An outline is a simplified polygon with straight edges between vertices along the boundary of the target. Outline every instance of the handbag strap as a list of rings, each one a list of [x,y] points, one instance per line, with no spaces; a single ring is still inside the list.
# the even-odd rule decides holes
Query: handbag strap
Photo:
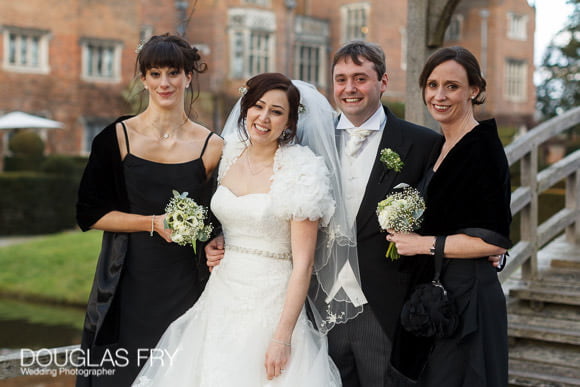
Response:
[[[436,236],[435,241],[435,252],[434,256],[435,264],[435,272],[434,276],[433,281],[439,281],[442,268],[444,255],[444,251],[446,236],[442,235],[443,236]]]

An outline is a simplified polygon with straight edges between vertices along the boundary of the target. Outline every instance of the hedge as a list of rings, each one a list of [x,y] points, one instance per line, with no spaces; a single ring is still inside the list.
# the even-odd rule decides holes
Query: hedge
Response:
[[[43,174],[31,172],[11,172],[0,174],[0,235],[22,235],[51,233],[76,228],[75,208],[79,179],[75,176],[67,176],[52,174]]]

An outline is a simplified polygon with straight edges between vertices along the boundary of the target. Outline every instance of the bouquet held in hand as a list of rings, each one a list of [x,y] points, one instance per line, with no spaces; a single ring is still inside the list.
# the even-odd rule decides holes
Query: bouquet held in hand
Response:
[[[419,228],[425,208],[425,203],[418,190],[403,183],[396,186],[395,189],[401,189],[389,195],[382,201],[378,203],[377,214],[379,223],[382,229],[386,230],[388,229],[397,232],[412,232]],[[395,260],[400,257],[394,243],[390,241],[385,257]]]
[[[207,213],[207,208],[196,203],[193,199],[188,197],[188,192],[179,193],[173,189],[173,196],[165,208],[166,216],[164,221],[165,227],[171,229],[172,233],[171,237],[173,241],[182,246],[190,244],[196,253],[196,243],[198,240],[203,242],[208,240],[213,229],[211,223],[205,224]]]

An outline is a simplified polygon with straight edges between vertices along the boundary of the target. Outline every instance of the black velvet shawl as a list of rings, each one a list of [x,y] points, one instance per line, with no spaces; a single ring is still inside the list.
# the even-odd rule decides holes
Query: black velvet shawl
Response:
[[[79,187],[77,205],[77,221],[80,227],[84,231],[90,230],[91,226],[107,213],[114,210],[128,212],[129,208],[128,197],[125,184],[121,157],[115,127],[116,123],[131,117],[123,115],[104,129],[93,140],[91,153]],[[114,294],[120,278],[127,249],[128,238],[126,233],[103,232],[103,239],[91,292],[88,300],[81,345],[82,348],[94,348],[99,345],[115,343],[117,339],[117,309],[113,305]],[[77,386],[90,386],[90,378],[77,378]]]
[[[86,231],[103,216],[113,210],[125,212],[129,210],[128,198],[124,179],[122,163],[115,127],[117,123],[127,119],[132,116],[124,116],[119,118],[104,129],[95,137],[92,144],[91,153],[79,187],[76,207],[77,211],[77,222],[82,230]]]
[[[425,235],[449,235],[461,233],[480,238],[489,243],[506,248],[512,247],[509,238],[509,229],[511,221],[510,200],[511,194],[509,168],[503,147],[499,139],[494,119],[482,122],[462,138],[451,150],[433,176],[426,193],[426,208],[421,233]]]

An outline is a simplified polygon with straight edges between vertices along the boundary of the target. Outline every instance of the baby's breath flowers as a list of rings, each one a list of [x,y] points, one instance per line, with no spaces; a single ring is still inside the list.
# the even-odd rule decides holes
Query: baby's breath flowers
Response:
[[[212,223],[204,224],[207,214],[207,208],[198,204],[192,199],[188,197],[188,192],[180,193],[173,189],[173,196],[165,208],[166,215],[164,223],[166,228],[173,230],[171,237],[173,241],[182,246],[191,244],[196,254],[196,243],[198,240],[203,242],[208,240],[213,229]]]
[[[395,171],[396,172],[400,172],[404,164],[400,158],[399,154],[394,151],[390,148],[386,148],[381,150],[380,155],[380,161],[385,164],[386,167]]]
[[[385,230],[390,229],[396,232],[411,232],[416,230],[420,225],[425,207],[425,203],[418,190],[403,183],[396,186],[395,188],[400,190],[389,195],[382,201],[378,203],[377,212],[378,220],[381,227]],[[400,257],[394,243],[390,241],[385,257],[395,260]]]

